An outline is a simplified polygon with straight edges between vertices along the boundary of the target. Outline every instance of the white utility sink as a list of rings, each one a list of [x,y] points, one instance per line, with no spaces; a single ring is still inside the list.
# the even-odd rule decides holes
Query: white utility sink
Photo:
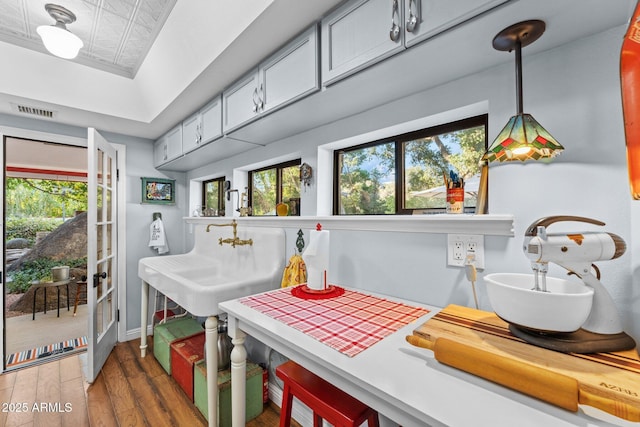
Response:
[[[195,244],[193,250],[186,254],[150,257],[139,260],[138,276],[146,283],[177,303],[193,315],[206,317],[219,314],[218,303],[224,301],[258,293],[277,288],[280,284],[285,263],[285,230],[272,228],[243,227],[240,223],[237,228],[238,238],[244,240],[253,239],[253,245],[238,245],[234,247],[228,244],[219,245],[219,238],[227,239],[233,236],[232,227],[211,227],[207,233],[205,224],[194,224]]]

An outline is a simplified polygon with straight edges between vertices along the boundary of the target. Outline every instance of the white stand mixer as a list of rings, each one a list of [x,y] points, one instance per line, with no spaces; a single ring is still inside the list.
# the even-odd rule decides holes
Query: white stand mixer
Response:
[[[626,245],[623,239],[615,234],[604,232],[559,233],[553,234],[547,233],[547,227],[556,222],[573,221],[588,223],[603,226],[603,222],[588,218],[573,216],[551,216],[537,220],[529,226],[525,234],[523,248],[526,256],[530,259],[535,278],[535,291],[546,292],[546,273],[548,269],[548,263],[552,262],[568,270],[570,274],[575,274],[588,286],[594,290],[593,301],[591,311],[587,319],[580,329],[574,332],[541,331],[517,325],[511,324],[510,329],[512,333],[522,339],[535,345],[559,351],[580,353],[607,352],[633,349],[636,345],[635,341],[623,331],[618,312],[613,300],[600,281],[600,272],[591,262],[618,258],[626,251]]]

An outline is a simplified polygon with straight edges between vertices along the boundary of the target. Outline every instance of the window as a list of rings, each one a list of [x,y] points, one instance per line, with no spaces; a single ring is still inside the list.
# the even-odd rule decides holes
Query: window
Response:
[[[203,182],[202,204],[203,214],[205,216],[223,216],[225,211],[224,185],[225,177],[221,177],[216,179],[208,180]]]
[[[444,212],[446,208],[446,192],[444,177],[453,172],[465,181],[465,212],[474,212],[477,199],[480,170],[478,162],[486,150],[487,130],[487,114],[382,140],[334,151],[334,215],[395,214],[422,212]]]
[[[293,161],[283,163],[252,171],[249,172],[249,203],[252,209],[252,215],[257,216],[276,215],[276,206],[281,203],[287,205],[288,211],[288,215],[300,215],[300,170],[301,158]]]

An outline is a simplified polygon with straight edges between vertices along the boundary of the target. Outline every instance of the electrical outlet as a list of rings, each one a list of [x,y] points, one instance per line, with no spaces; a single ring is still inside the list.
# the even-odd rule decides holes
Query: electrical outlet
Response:
[[[450,266],[464,267],[467,262],[468,257],[472,260],[473,264],[479,269],[484,269],[484,235],[478,235],[448,234],[447,264]]]

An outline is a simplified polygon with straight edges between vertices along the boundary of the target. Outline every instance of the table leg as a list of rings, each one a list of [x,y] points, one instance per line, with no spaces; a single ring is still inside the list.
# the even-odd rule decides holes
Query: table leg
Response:
[[[232,421],[232,427],[244,427],[246,416],[246,363],[247,353],[244,345],[246,337],[246,333],[235,327],[232,341],[233,347],[231,354],[231,377]]]
[[[60,315],[60,305],[59,307],[60,301],[60,286],[56,286],[57,292],[57,315],[58,319]]]
[[[218,337],[218,320],[216,316],[211,316],[206,319],[205,326],[206,368],[207,369],[208,417],[208,423],[209,427],[216,427],[218,424],[218,386],[217,382],[218,364],[218,347],[217,343]]]
[[[44,314],[48,313],[47,312],[47,288],[45,287],[43,288],[44,296]]]
[[[147,327],[148,309],[149,287],[148,283],[142,280],[141,289],[141,325],[140,346],[141,356],[143,359],[146,355],[147,345]]]
[[[67,303],[67,307],[68,311],[70,311],[70,307],[69,292],[69,285],[67,282],[66,289]]]

